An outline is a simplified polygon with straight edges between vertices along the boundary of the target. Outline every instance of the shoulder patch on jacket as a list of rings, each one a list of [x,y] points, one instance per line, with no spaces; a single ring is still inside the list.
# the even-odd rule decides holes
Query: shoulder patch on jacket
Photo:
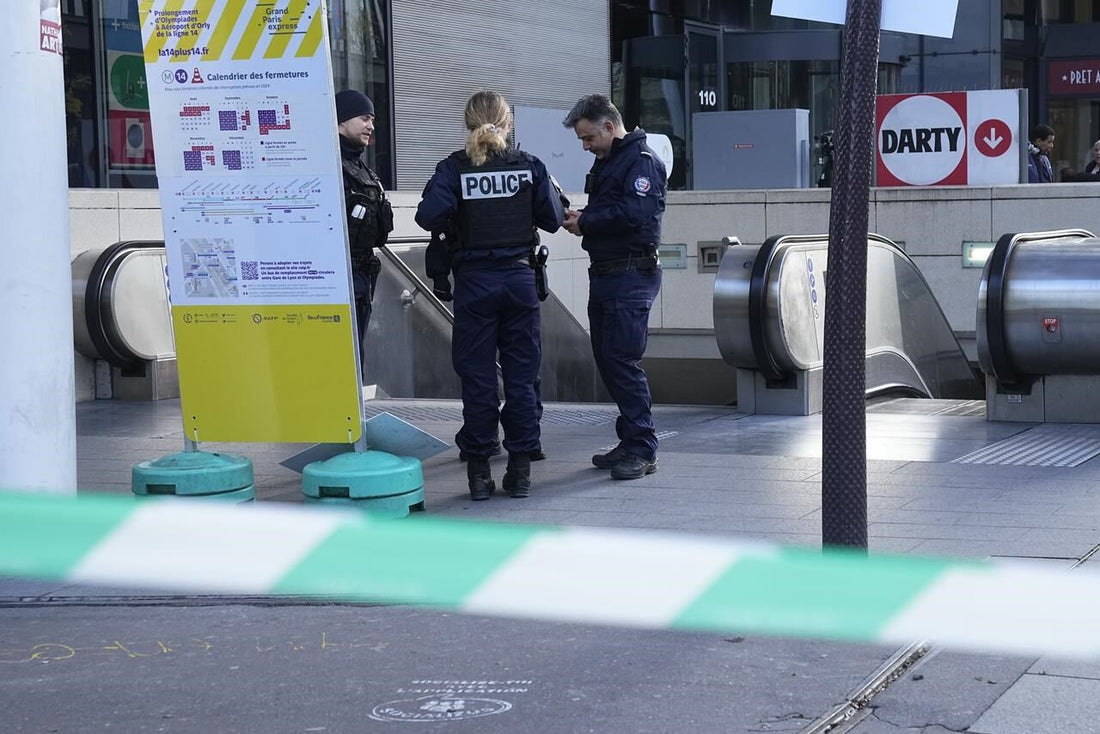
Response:
[[[638,176],[634,182],[634,188],[637,194],[641,196],[645,196],[651,188],[651,182],[646,176]]]

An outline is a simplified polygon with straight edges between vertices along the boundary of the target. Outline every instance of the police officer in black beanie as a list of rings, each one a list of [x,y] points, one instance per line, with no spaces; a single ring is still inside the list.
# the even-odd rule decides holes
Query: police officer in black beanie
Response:
[[[373,249],[386,243],[388,234],[393,228],[393,213],[379,178],[366,162],[366,148],[370,145],[374,132],[375,109],[370,98],[356,90],[342,90],[335,95],[351,258],[359,347],[362,362],[363,356],[363,340],[371,314],[371,304],[381,264]]]

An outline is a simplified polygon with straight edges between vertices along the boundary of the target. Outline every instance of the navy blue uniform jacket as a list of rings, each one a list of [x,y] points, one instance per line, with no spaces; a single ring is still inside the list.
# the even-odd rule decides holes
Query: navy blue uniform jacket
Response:
[[[455,153],[437,164],[435,172],[426,185],[414,219],[421,228],[433,232],[455,232],[461,196],[461,188]],[[460,247],[447,253],[434,236],[425,255],[426,274],[433,280],[447,277],[452,266],[470,259],[516,259],[527,255],[538,242],[538,234],[532,229],[531,239],[526,242],[517,242],[515,246],[488,250],[465,250]],[[521,153],[531,165],[534,190],[533,210],[534,218],[532,225],[551,233],[558,231],[564,216],[558,192],[553,186],[544,164],[537,158],[525,153]],[[453,236],[447,234],[453,248],[456,244]]]
[[[579,222],[583,237],[582,246],[593,262],[614,260],[644,253],[649,246],[657,246],[660,240],[661,220],[665,208],[666,180],[665,167],[656,154],[645,143],[646,133],[637,127],[623,138],[614,140],[607,157],[596,160],[588,176],[585,189],[589,196],[588,205],[583,209]]]

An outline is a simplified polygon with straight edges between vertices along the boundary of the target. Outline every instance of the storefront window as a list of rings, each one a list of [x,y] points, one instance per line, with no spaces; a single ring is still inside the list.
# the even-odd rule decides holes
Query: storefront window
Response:
[[[106,120],[106,152],[109,188],[156,188],[155,164],[148,96],[137,3],[133,0],[102,0],[102,46],[105,72]]]

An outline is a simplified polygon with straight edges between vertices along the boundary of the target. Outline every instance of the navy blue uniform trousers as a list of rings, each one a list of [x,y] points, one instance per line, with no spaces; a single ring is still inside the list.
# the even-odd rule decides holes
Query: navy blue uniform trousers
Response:
[[[372,302],[377,281],[378,273],[368,273],[358,270],[353,270],[352,276],[357,329],[357,341],[360,357],[360,362],[365,376],[366,369],[365,352],[365,335],[368,328],[372,310]]]
[[[459,265],[455,273],[452,360],[455,371],[461,380],[464,425],[456,436],[456,445],[469,455],[488,456],[496,443],[498,422],[504,429],[504,448],[510,453],[527,453],[540,449],[540,407],[536,388],[541,359],[540,314],[533,270],[524,263],[510,261],[498,266],[483,267]],[[504,405],[501,410],[498,395],[496,362],[498,353],[503,381]]]
[[[590,274],[588,313],[593,354],[600,375],[620,413],[616,423],[616,432],[623,448],[651,460],[656,456],[658,443],[652,418],[651,396],[645,371],[640,364],[646,348],[649,316],[652,304],[660,289],[662,277],[660,269],[649,271],[627,270],[605,275]]]

